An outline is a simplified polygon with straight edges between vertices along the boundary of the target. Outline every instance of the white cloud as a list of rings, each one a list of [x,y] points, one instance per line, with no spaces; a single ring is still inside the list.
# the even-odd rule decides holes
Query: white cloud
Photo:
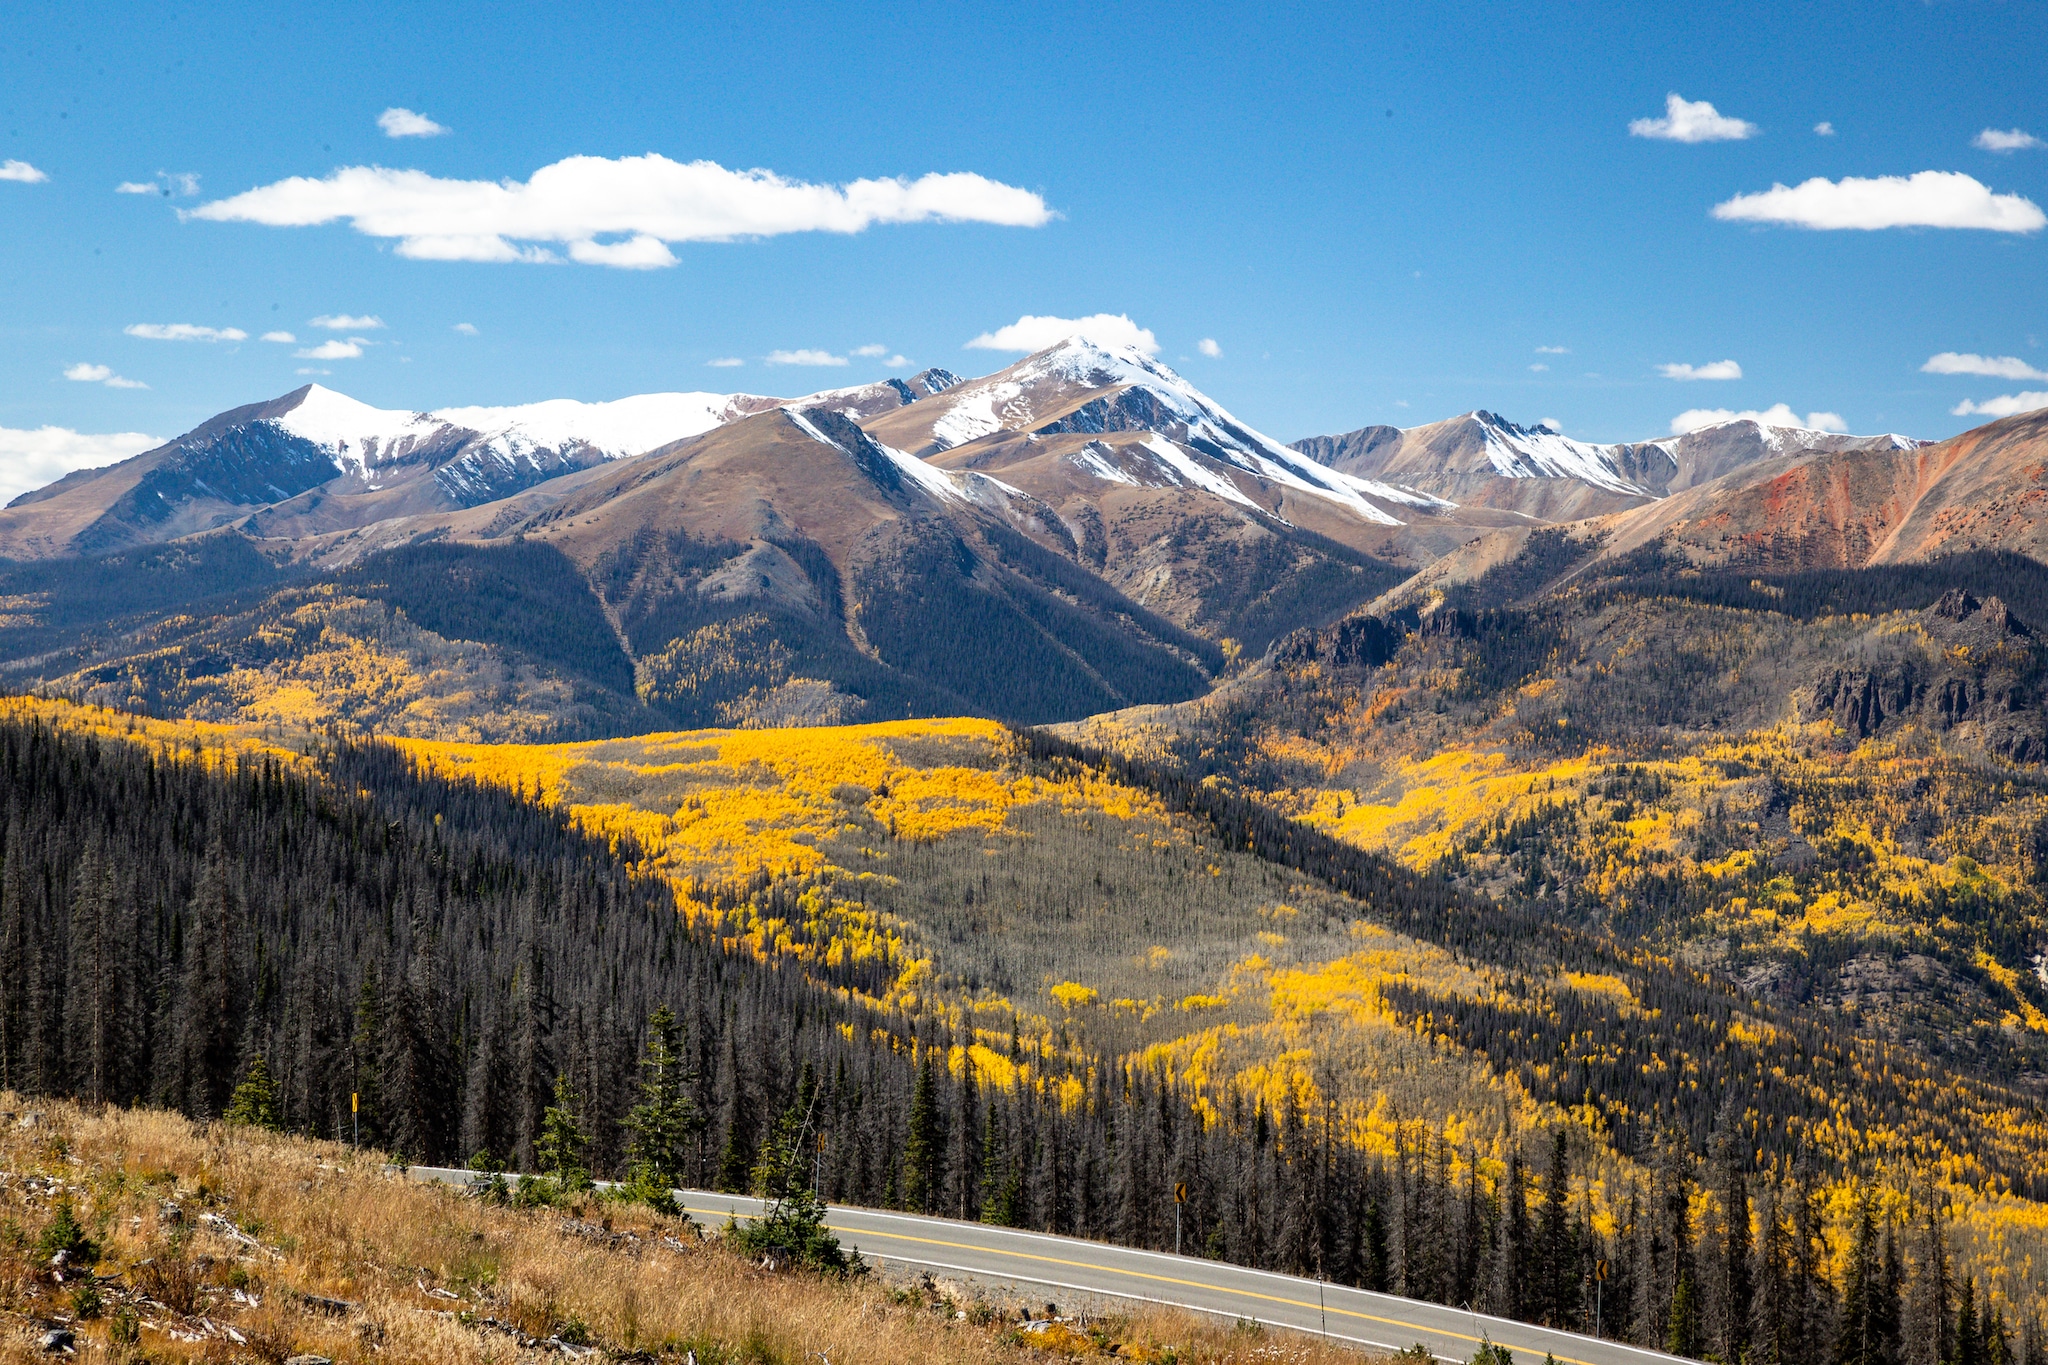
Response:
[[[1760,131],[1755,125],[1739,119],[1723,116],[1707,101],[1688,102],[1674,92],[1667,95],[1667,115],[1661,119],[1644,118],[1631,121],[1628,130],[1632,136],[1689,143],[1749,139]]]
[[[367,166],[344,167],[321,179],[297,176],[198,207],[190,217],[282,227],[317,225],[345,220],[366,236],[398,239],[397,254],[414,259],[495,262],[559,260],[549,244],[562,246],[576,262],[627,268],[651,268],[675,263],[666,243],[722,241],[808,231],[855,233],[877,223],[976,222],[1007,226],[1041,226],[1053,216],[1039,195],[967,172],[862,180],[838,186],[792,181],[766,170],[734,171],[708,161],[684,163],[652,154],[614,159],[579,155],[542,167],[525,183],[442,179],[420,171]]]
[[[850,353],[854,356],[868,358],[879,358],[888,354],[889,348],[880,344],[868,344],[856,348]]]
[[[991,333],[984,333],[966,343],[967,348],[1029,353],[1040,350],[1075,336],[1079,336],[1103,346],[1130,346],[1148,355],[1156,355],[1160,347],[1152,332],[1135,324],[1127,315],[1098,314],[1076,319],[1028,315]]]
[[[299,367],[294,373],[303,376],[331,375],[332,371],[324,368],[306,367]]]
[[[1547,417],[1539,420],[1538,427],[1561,435],[1564,429],[1560,420],[1553,417]]]
[[[1222,354],[1222,349],[1219,343],[1213,338],[1203,338],[1197,344],[1197,350],[1206,357],[1213,358],[1220,358]]]
[[[122,389],[145,389],[149,386],[140,381],[129,379],[116,373],[106,365],[82,362],[68,367],[62,372],[65,379],[77,382],[99,383],[111,388]]]
[[[76,469],[102,467],[164,444],[163,438],[136,432],[90,434],[53,426],[32,429],[0,428],[0,506],[25,492],[40,488]]]
[[[1816,135],[1824,137],[1832,137],[1836,135],[1836,130],[1830,121],[1823,121],[1813,126],[1813,131]]]
[[[717,357],[706,362],[709,367],[720,368],[735,368],[744,366],[744,360],[737,357]]]
[[[1846,431],[1846,424],[1839,414],[1823,411],[1809,412],[1803,420],[1785,404],[1780,402],[1765,410],[1695,409],[1680,413],[1670,424],[1672,434],[1681,435],[1707,427],[1737,420],[1750,420],[1767,426],[1795,427],[1839,433]]]
[[[279,330],[264,333],[259,339],[264,342],[283,344],[295,344],[297,339],[293,333]]]
[[[2048,408],[2048,391],[2030,391],[1996,397],[1980,403],[1965,400],[1950,411],[1956,416],[1979,415],[1997,418]]]
[[[195,324],[178,323],[174,324],[132,324],[123,329],[126,334],[137,338],[168,341],[239,342],[247,339],[248,334],[237,328],[218,329]]]
[[[902,367],[909,363],[906,356],[899,353],[889,357],[883,362],[886,367]]]
[[[846,366],[849,362],[845,357],[837,356],[825,350],[801,348],[794,350],[774,350],[765,359],[767,364],[775,365],[822,366]]]
[[[1698,366],[1684,363],[1661,364],[1656,367],[1663,376],[1669,379],[1683,381],[1721,381],[1738,380],[1743,377],[1740,365],[1731,358]]]
[[[1837,182],[1815,176],[1795,187],[1775,183],[1769,191],[1740,195],[1714,207],[1713,216],[1722,220],[1779,223],[1821,230],[1909,227],[1965,228],[2030,234],[2048,224],[2048,218],[2035,203],[2017,194],[1998,195],[1966,173],[1923,171],[1909,177],[1845,178]]]
[[[392,107],[387,109],[377,118],[377,126],[390,138],[429,137],[447,134],[451,130],[426,116],[401,107]]]
[[[1972,139],[1972,145],[1982,150],[2003,153],[2008,153],[2019,150],[2037,149],[2048,145],[2040,139],[2021,129],[1999,130],[1986,127]]]
[[[607,266],[626,269],[658,269],[674,265],[678,261],[664,242],[652,235],[638,234],[624,240],[612,243],[600,243],[593,241],[576,241],[568,244],[569,257],[578,263]]]
[[[356,315],[341,314],[317,316],[309,320],[311,325],[334,331],[355,331],[381,329],[386,325],[379,317],[372,315]]]
[[[328,340],[315,347],[300,350],[294,353],[295,358],[317,360],[330,360],[359,358],[363,353],[363,347],[369,343],[361,338],[351,338],[344,340],[336,338]]]
[[[1540,373],[1547,372],[1550,368],[1546,363],[1533,363],[1528,366],[1529,371],[1533,373]]]
[[[2037,369],[2018,357],[1990,357],[1969,353],[1944,352],[1932,356],[1920,369],[1925,373],[1951,375],[1969,375],[2008,379],[2048,379],[2048,372]]]
[[[127,181],[117,184],[114,191],[118,194],[137,195],[161,195],[165,197],[182,196],[186,197],[195,196],[199,193],[200,177],[192,173],[171,173],[159,171],[153,180],[144,182]]]
[[[466,336],[475,336],[479,334],[478,328],[467,322],[461,322],[453,325],[452,330]]]
[[[48,179],[47,174],[27,162],[14,159],[0,161],[0,181],[9,181],[23,183],[41,183]]]
[[[1562,346],[1546,346],[1535,347],[1535,353],[1551,355],[1566,355],[1571,354],[1570,349]]]

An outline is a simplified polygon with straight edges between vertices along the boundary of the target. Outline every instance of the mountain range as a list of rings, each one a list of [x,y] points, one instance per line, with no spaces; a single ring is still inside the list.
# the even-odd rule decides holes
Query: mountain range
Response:
[[[1407,594],[1481,574],[1550,526],[1609,555],[1657,539],[1703,557],[1924,557],[1955,545],[2033,545],[2026,469],[2041,435],[2022,417],[1934,446],[1896,435],[1846,436],[1739,419],[1676,437],[1603,446],[1480,411],[1417,428],[1372,427],[1284,444],[1256,431],[1145,352],[1072,338],[977,380],[941,371],[794,398],[692,392],[413,413],[378,409],[317,385],[221,414],[164,446],[105,469],[79,471],[0,510],[1,586],[12,605],[0,638],[9,680],[120,703],[245,718],[292,700],[309,715],[426,733],[587,734],[663,724],[819,723],[910,714],[971,713],[1036,723],[1194,697],[1295,629],[1325,625],[1397,588]],[[337,649],[379,661],[339,667]]]

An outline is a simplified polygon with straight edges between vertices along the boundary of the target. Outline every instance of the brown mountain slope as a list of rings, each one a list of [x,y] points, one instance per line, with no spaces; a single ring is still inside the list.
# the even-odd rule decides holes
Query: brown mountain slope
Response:
[[[1375,611],[1426,600],[1431,593],[1470,583],[1492,570],[1517,565],[1516,596],[1524,597],[1578,578],[1597,564],[1655,548],[1668,561],[1700,570],[1726,568],[1781,572],[1906,564],[1978,550],[2002,550],[2048,560],[2048,409],[1996,421],[1938,443],[1910,449],[1809,450],[1740,466],[1716,479],[1631,510],[1572,523],[1540,536],[1524,528],[1481,537],[1447,555],[1373,605]]]
[[[640,699],[680,721],[842,720],[941,711],[1037,720],[1199,692],[1223,660],[1215,647],[1129,600],[1074,561],[1058,514],[1027,495],[976,475],[952,475],[880,446],[837,412],[783,409],[748,417],[649,454],[557,479],[480,508],[393,520],[306,541],[297,549],[328,573],[376,574],[380,551],[441,546],[549,548],[565,556],[596,596],[634,668]]]
[[[1896,436],[1851,436],[1737,419],[1658,441],[1600,444],[1572,440],[1544,427],[1524,428],[1484,410],[1409,429],[1375,425],[1341,435],[1304,438],[1292,447],[1333,469],[1426,492],[1457,502],[1462,509],[1494,508],[1543,522],[1571,521],[1627,510],[1710,481],[1743,466],[1797,452],[1910,449],[1918,443]]]

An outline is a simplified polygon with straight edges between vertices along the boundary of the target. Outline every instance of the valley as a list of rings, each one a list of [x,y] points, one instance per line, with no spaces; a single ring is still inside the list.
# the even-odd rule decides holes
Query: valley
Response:
[[[1176,1183],[1203,1254],[1585,1330],[1595,1263],[1617,1268],[1609,1335],[1703,1359],[1818,1359],[1789,1317],[1755,1325],[1766,1290],[1835,1325],[1890,1301],[1921,1336],[1953,1318],[1963,1277],[1986,1308],[1970,1330],[2032,1352],[2048,1254],[2047,589],[2035,495],[2048,427],[2024,414],[1937,444],[1729,421],[1660,440],[1597,446],[1490,414],[1276,443],[1145,353],[1074,338],[980,379],[940,372],[793,399],[703,393],[413,414],[380,412],[316,386],[222,416],[159,450],[26,496],[0,513],[0,664],[10,785],[47,796],[10,814],[0,941],[10,960],[3,1084],[218,1113],[255,1056],[283,1077],[285,1127],[338,1137],[339,1070],[373,1068],[372,1138],[423,1161],[534,1160],[550,1070],[583,1097],[594,1168],[623,1175],[638,1157],[626,1116],[644,1021],[659,1004],[684,1022],[698,1126],[675,1177],[758,1191],[780,1142],[808,1143],[821,1196],[1160,1247]],[[147,945],[122,1025],[136,1056],[109,1082],[103,1045],[35,1025],[112,916]],[[230,1038],[201,1036],[207,950],[261,944],[262,986]],[[288,849],[336,869],[325,909]],[[1890,1256],[1889,1300],[1857,1277]]]

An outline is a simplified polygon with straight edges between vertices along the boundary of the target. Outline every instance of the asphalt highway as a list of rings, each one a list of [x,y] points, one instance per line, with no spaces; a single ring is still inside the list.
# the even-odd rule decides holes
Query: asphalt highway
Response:
[[[1540,1365],[1547,1352],[1561,1365],[1676,1365],[1680,1358],[1607,1340],[1534,1326],[1456,1308],[1200,1259],[962,1221],[835,1205],[829,1208],[828,1225],[842,1243],[872,1262],[911,1267],[983,1287],[1009,1290],[1034,1303],[1053,1303],[1062,1311],[1102,1308],[1114,1300],[1163,1305],[1311,1333],[1392,1352],[1419,1343],[1444,1360],[1468,1361],[1484,1339],[1511,1350],[1517,1365]],[[697,1220],[714,1225],[759,1214],[764,1204],[752,1198],[700,1191],[677,1191],[681,1203]],[[466,1185],[474,1176],[466,1170],[412,1167],[411,1178]]]

